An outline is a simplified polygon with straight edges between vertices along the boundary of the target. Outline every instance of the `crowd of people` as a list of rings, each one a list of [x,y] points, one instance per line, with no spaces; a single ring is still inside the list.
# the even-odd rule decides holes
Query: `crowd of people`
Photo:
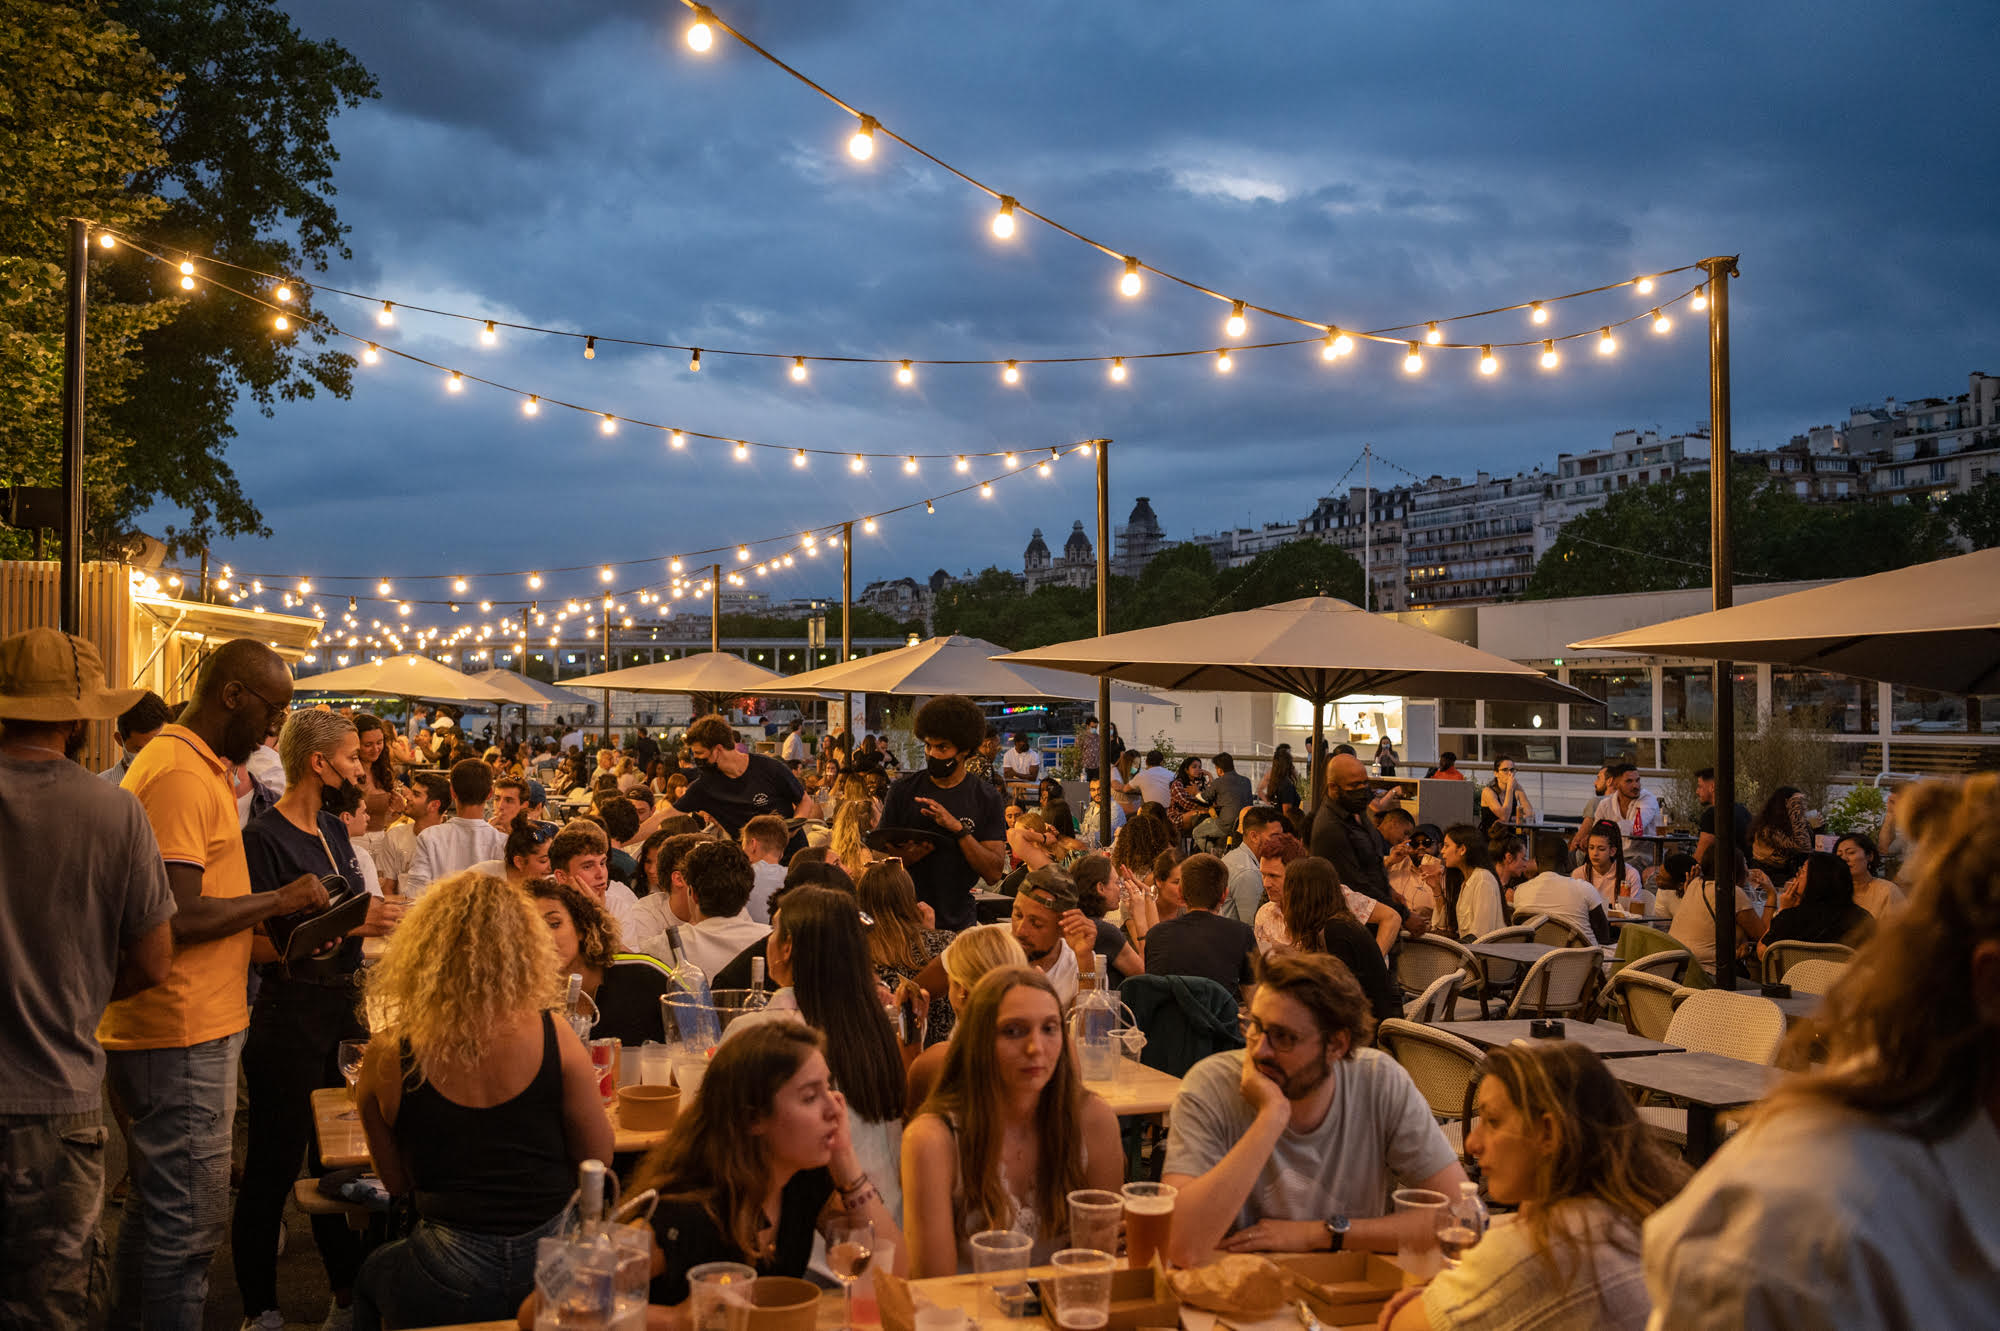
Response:
[[[537,1241],[562,1230],[580,1164],[595,1159],[656,1194],[654,1304],[683,1310],[692,1267],[719,1259],[804,1276],[827,1240],[866,1224],[899,1275],[968,1271],[975,1234],[1013,1229],[1040,1262],[1068,1241],[1067,1196],[1152,1170],[1176,1195],[1164,1256],[1190,1266],[1217,1252],[1377,1251],[1434,1243],[1389,1204],[1397,1185],[1457,1195],[1473,1169],[1500,1220],[1458,1260],[1384,1309],[1384,1327],[1981,1325],[2000,1304],[1992,1178],[2000,1153],[2000,777],[1917,787],[1898,811],[1905,856],[1893,879],[1868,836],[1800,846],[1792,791],[1738,821],[1737,884],[1718,894],[1711,853],[1655,858],[1639,774],[1608,771],[1569,866],[1539,865],[1521,831],[1534,814],[1509,771],[1481,790],[1482,821],[1441,828],[1413,821],[1353,751],[1329,753],[1304,794],[1288,753],[1254,784],[1226,753],[1171,762],[1087,730],[1085,817],[963,697],[935,696],[915,712],[909,768],[872,736],[806,749],[797,727],[767,756],[721,715],[699,717],[672,742],[505,744],[474,754],[450,720],[297,706],[278,654],[247,639],[210,652],[183,703],[110,687],[86,640],[37,629],[0,643],[0,932],[15,1020],[5,1030],[6,1234],[35,1236],[42,1260],[0,1263],[0,1307],[23,1324],[200,1327],[212,1259],[227,1232],[248,1328],[283,1325],[275,1266],[286,1198],[302,1171],[321,1176],[310,1094],[343,1083],[342,1046],[366,1040],[352,1092],[381,1188],[409,1205],[394,1230],[314,1218],[335,1326],[403,1328],[531,1315]],[[1711,967],[1719,899],[1751,952],[1781,940],[1846,941],[1859,949],[1821,1015],[1793,1035],[1794,1076],[1694,1175],[1591,1052],[1559,1040],[1490,1050],[1461,1155],[1375,1030],[1404,1011],[1394,958],[1409,936],[1481,936],[1528,911],[1602,938],[1611,911],[1665,911],[1675,938]],[[584,1035],[634,1046],[682,1041],[674,998],[755,991],[723,1033],[666,1139],[639,1159],[618,1156]],[[1161,1151],[1132,1156],[1111,1106],[1082,1078],[1070,1016],[1106,994],[1184,1062]],[[112,1130],[132,1161],[107,1307],[95,1307],[92,1273]],[[91,723],[115,720],[121,760],[102,780],[72,762]]]

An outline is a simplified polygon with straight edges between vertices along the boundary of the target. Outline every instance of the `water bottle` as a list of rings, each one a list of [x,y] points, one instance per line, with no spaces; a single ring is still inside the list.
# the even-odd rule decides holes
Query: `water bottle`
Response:
[[[1480,1197],[1478,1183],[1467,1181],[1459,1184],[1459,1197],[1449,1205],[1438,1236],[1441,1250],[1447,1260],[1456,1264],[1463,1253],[1482,1238],[1490,1222],[1488,1211]]]
[[[667,996],[680,1039],[693,1051],[707,1051],[720,1042],[720,1020],[715,1012],[707,975],[683,950],[679,926],[670,926],[666,932],[673,963],[670,970],[680,992]]]
[[[1094,974],[1079,977],[1080,985],[1072,1019],[1081,1073],[1086,1082],[1107,1082],[1115,1079],[1120,1051],[1113,1037],[1120,1022],[1117,1004],[1108,987],[1108,958],[1098,956]]]

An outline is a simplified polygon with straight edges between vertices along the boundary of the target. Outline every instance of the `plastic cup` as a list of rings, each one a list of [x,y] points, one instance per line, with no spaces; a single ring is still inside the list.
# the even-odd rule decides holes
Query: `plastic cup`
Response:
[[[982,1321],[988,1318],[1004,1318],[1006,1314],[996,1291],[1005,1288],[1024,1285],[1033,1244],[1029,1237],[1011,1230],[988,1230],[974,1234],[970,1240],[974,1273],[982,1278],[978,1282],[979,1314]]]
[[[666,1044],[648,1041],[639,1048],[636,1061],[638,1065],[640,1083],[646,1085],[673,1085],[674,1080],[671,1050]]]
[[[1124,1200],[1119,1193],[1106,1190],[1083,1189],[1069,1192],[1067,1196],[1069,1219],[1069,1238],[1071,1247],[1096,1249],[1115,1254],[1118,1250],[1119,1227],[1124,1215]]]
[[[1133,1183],[1124,1185],[1122,1195],[1125,1218],[1128,1267],[1138,1269],[1150,1266],[1156,1254],[1168,1248],[1177,1193],[1173,1186],[1159,1183]]]
[[[684,1104],[691,1101],[698,1093],[707,1065],[707,1057],[701,1053],[676,1054],[671,1057],[671,1064],[674,1080],[682,1092]]]
[[[955,1306],[936,1303],[922,1293],[912,1291],[915,1331],[965,1331],[966,1316],[963,1310]]]
[[[1424,1189],[1405,1188],[1394,1190],[1392,1198],[1398,1219],[1398,1237],[1397,1265],[1405,1272],[1406,1279],[1421,1283],[1434,1277],[1443,1269],[1443,1257],[1436,1238],[1437,1223],[1451,1201],[1442,1193]]]
[[[729,1310],[732,1304],[747,1308],[750,1284],[757,1276],[756,1270],[747,1264],[727,1262],[712,1262],[695,1266],[688,1271],[691,1331],[728,1331]]]
[[[1107,1325],[1115,1260],[1112,1255],[1101,1250],[1072,1248],[1056,1252],[1050,1261],[1055,1271],[1048,1285],[1055,1303],[1054,1319],[1057,1326],[1067,1331],[1097,1331]]]

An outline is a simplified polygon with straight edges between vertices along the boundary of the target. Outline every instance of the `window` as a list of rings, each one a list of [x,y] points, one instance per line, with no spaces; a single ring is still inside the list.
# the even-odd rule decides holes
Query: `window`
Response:
[[[1650,670],[1641,667],[1616,670],[1571,670],[1568,677],[1571,685],[1600,700],[1600,705],[1570,704],[1570,726],[1571,730],[1601,730],[1642,731],[1652,729],[1652,688]]]
[[[1677,731],[1712,726],[1714,721],[1713,669],[1706,667],[1666,667],[1662,673],[1662,730]],[[1733,687],[1738,715],[1745,715],[1754,710],[1756,698],[1756,677],[1754,668],[1741,668],[1733,673]]]
[[[1453,699],[1444,699],[1440,701],[1439,725],[1447,728],[1470,730],[1476,728],[1475,705],[1473,700]]]
[[[1877,687],[1874,683],[1810,670],[1790,670],[1774,668],[1772,675],[1772,705],[1774,710],[1815,709],[1825,718],[1824,728],[1835,733],[1872,733],[1876,730],[1875,705]]]
[[[1571,737],[1568,741],[1568,765],[1593,768],[1627,761],[1648,768],[1656,766],[1653,740],[1616,737]]]
[[[1898,686],[1893,689],[1893,731],[1900,734],[2000,734],[2000,695],[1963,697]]]
[[[1495,701],[1486,703],[1486,725],[1488,729],[1505,730],[1545,730],[1553,732],[1557,729],[1558,716],[1556,704]]]
[[[1554,765],[1559,762],[1560,738],[1555,735],[1488,735],[1483,737],[1481,759],[1489,765],[1503,759],[1511,759],[1520,763]]]

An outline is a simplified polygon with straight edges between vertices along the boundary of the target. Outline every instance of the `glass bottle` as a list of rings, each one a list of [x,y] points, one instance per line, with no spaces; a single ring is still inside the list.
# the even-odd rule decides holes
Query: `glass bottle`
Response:
[[[1108,987],[1108,958],[1098,956],[1093,973],[1079,977],[1079,989],[1073,1010],[1072,1021],[1080,1072],[1086,1082],[1115,1080],[1119,1050],[1112,1036],[1120,1023],[1118,1006]]]

